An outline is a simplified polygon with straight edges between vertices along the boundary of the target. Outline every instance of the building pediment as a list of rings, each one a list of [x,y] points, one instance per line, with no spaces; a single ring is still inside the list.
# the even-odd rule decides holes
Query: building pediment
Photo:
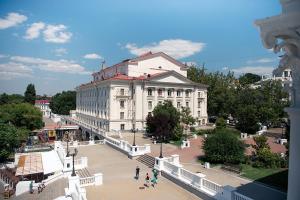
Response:
[[[169,71],[167,72],[155,75],[150,76],[149,79],[149,80],[157,82],[166,83],[174,83],[194,85],[200,85],[204,87],[208,87],[205,85],[196,83],[192,81],[180,74],[174,71]]]

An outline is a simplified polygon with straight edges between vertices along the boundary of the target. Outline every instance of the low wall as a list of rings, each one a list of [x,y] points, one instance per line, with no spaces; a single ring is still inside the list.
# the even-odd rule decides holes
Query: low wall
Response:
[[[155,157],[155,164],[154,168],[159,171],[160,171],[162,175],[172,181],[178,185],[191,192],[197,196],[203,199],[232,200],[254,200],[250,198],[237,192],[235,188],[228,185],[222,186],[216,183],[205,178],[205,174],[199,173],[194,173],[187,170],[182,167],[179,162],[179,155],[172,155],[172,157],[167,157],[163,158]]]

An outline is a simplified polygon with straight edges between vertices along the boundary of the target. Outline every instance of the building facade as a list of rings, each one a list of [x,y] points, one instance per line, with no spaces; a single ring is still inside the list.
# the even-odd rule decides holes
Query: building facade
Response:
[[[146,118],[153,110],[155,106],[167,100],[171,101],[176,108],[189,107],[193,116],[197,119],[197,125],[205,125],[207,122],[207,86],[190,81],[187,77],[187,67],[180,62],[161,52],[157,53],[150,52],[133,59],[128,59],[110,67],[105,68],[93,74],[93,80],[89,83],[80,85],[76,89],[77,94],[76,99],[76,119],[105,131],[120,130],[128,130],[135,129],[144,130],[146,126]]]
[[[38,107],[41,111],[43,115],[43,117],[47,117],[50,118],[51,116],[51,110],[49,106],[50,104],[49,100],[35,100],[35,107]]]

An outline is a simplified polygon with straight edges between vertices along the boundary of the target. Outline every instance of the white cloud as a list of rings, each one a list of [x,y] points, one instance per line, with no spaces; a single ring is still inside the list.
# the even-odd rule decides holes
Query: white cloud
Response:
[[[247,64],[260,63],[261,64],[266,63],[270,63],[278,61],[277,60],[273,58],[262,58],[255,60],[251,60],[247,61]]]
[[[230,68],[226,67],[223,67],[222,70],[224,71],[226,71]]]
[[[84,58],[87,59],[102,59],[102,56],[99,55],[95,53],[90,53],[92,54],[88,54],[84,55]]]
[[[0,79],[5,80],[9,80],[20,77],[31,77],[32,71],[29,67],[23,64],[19,63],[11,62],[6,63],[0,64]]]
[[[42,22],[37,22],[39,23],[35,23],[31,24],[31,25],[26,31],[26,35],[23,37],[26,39],[34,39],[39,37],[41,31],[45,28],[45,24]]]
[[[68,53],[67,49],[63,48],[59,48],[54,50],[54,54],[57,56],[61,56],[67,54]]]
[[[73,61],[66,60],[60,59],[62,60],[51,60],[39,58],[30,57],[14,56],[10,58],[13,62],[20,63],[27,66],[39,68],[41,70],[47,71],[64,73],[77,74],[90,74],[91,72],[86,71],[84,67],[78,64]]]
[[[125,48],[127,48],[130,52],[132,54],[137,56],[149,51],[156,52],[163,52],[177,59],[185,58],[190,56],[201,51],[202,51],[205,46],[205,43],[189,41],[190,40],[176,39],[171,39],[167,40],[163,40],[157,43],[153,43],[149,45],[146,45],[142,47],[137,47],[137,45],[133,43],[130,43],[126,44]]]
[[[0,58],[5,58],[9,56],[6,55],[0,54]]]
[[[4,18],[0,18],[0,29],[4,29],[16,26],[19,24],[20,24],[27,20],[27,17],[18,13],[17,13],[11,12],[13,13],[8,13],[8,15]]]
[[[61,25],[47,25],[46,29],[43,32],[44,36],[44,40],[47,42],[58,43],[65,43],[69,41],[70,41],[71,37],[72,37],[72,33],[67,31],[67,27],[65,25],[59,24]]]
[[[235,68],[230,70],[232,71],[237,75],[241,75],[247,73],[251,73],[261,75],[273,74],[272,73],[274,69],[274,67],[268,66],[243,66],[245,67]]]

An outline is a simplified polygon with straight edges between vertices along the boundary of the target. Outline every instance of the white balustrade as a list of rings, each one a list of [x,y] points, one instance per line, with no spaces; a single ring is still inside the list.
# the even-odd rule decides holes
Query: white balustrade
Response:
[[[80,180],[80,186],[82,187],[92,185],[96,184],[95,183],[95,176],[90,177],[80,178],[79,182]]]
[[[253,199],[241,194],[237,192],[233,192],[233,200],[253,200]]]
[[[211,181],[204,178],[203,179],[203,186],[204,188],[209,190],[215,193],[221,192],[222,190],[222,186],[216,183]]]

